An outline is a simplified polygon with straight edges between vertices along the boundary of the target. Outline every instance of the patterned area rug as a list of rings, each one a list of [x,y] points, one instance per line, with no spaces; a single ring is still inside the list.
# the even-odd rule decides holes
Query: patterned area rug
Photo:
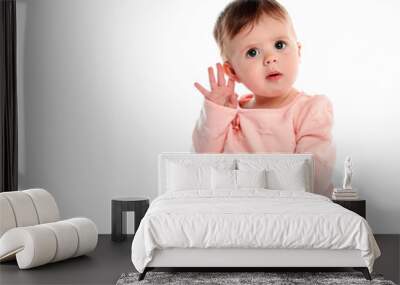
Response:
[[[372,281],[366,280],[361,272],[161,272],[151,271],[146,274],[145,279],[138,281],[139,273],[123,273],[115,285],[117,285],[152,284],[162,285],[165,284],[177,284],[181,285],[188,284],[211,284],[215,285],[220,284],[226,285],[239,284],[266,284],[270,285],[319,284],[339,285],[354,284],[368,284],[391,285],[396,285],[394,282],[384,279],[381,274],[371,274]]]

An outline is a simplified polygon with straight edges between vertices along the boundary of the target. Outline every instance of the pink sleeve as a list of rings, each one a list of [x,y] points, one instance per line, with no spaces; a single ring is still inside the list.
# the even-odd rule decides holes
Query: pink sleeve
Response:
[[[326,96],[322,95],[315,95],[304,107],[304,108],[299,115],[296,130],[296,153],[312,153],[314,160],[314,192],[325,196],[330,197],[333,189],[332,180],[332,174],[336,158],[336,148],[332,140],[333,112],[332,104]]]
[[[229,126],[235,117],[237,113],[237,109],[232,108],[219,105],[207,99],[204,99],[204,103],[199,118],[196,123],[192,136],[193,146],[193,150],[198,153],[223,153],[225,141]]]

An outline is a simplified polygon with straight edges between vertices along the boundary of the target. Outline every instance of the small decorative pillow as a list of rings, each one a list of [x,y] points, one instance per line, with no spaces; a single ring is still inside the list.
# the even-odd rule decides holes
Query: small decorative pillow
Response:
[[[224,169],[220,169],[212,168],[211,173],[212,189],[215,190],[222,189],[226,189],[237,190],[243,188],[267,188],[267,183],[266,170],[240,170]]]
[[[263,170],[236,170],[237,180],[237,187],[238,189],[243,188],[267,188],[267,172],[264,168]]]
[[[200,166],[179,164],[173,162],[169,162],[167,168],[168,166],[167,175],[167,191],[180,191],[198,189],[210,189],[211,185],[211,166]]]
[[[230,169],[218,169],[213,167],[211,170],[211,178],[212,184],[211,182],[211,187],[213,190],[224,189],[229,189],[236,190],[236,170]]]

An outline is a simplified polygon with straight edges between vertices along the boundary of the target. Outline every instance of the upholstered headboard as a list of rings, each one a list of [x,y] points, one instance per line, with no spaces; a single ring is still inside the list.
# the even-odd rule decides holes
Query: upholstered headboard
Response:
[[[225,168],[240,169],[241,166],[251,169],[260,165],[264,165],[268,168],[272,169],[276,166],[289,165],[287,166],[302,163],[307,167],[304,167],[306,181],[304,186],[307,192],[313,192],[314,170],[314,165],[313,158],[311,153],[297,154],[271,153],[256,153],[252,154],[248,153],[239,153],[235,154],[227,153],[206,153],[178,152],[165,152],[159,154],[158,161],[158,194],[161,195],[167,191],[168,166],[171,162],[185,165],[202,166],[211,166],[219,168]]]

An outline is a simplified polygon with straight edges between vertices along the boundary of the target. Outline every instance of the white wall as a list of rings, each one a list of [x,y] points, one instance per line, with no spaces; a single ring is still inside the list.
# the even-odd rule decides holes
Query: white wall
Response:
[[[199,114],[203,97],[193,86],[195,80],[207,85],[207,67],[219,61],[219,54],[212,36],[212,29],[217,15],[229,1],[225,0],[192,1],[182,0],[133,1],[125,0],[17,0],[18,34],[19,172],[20,189],[42,187],[51,191],[57,200],[63,217],[85,216],[94,220],[101,233],[110,233],[111,198],[121,196],[147,196],[154,199],[157,191],[157,154],[167,151],[190,151],[193,125]],[[335,117],[334,134],[338,158],[333,180],[338,187],[342,182],[344,156],[352,155],[355,169],[353,186],[360,188],[361,196],[367,200],[367,218],[375,233],[400,233],[400,181],[398,171],[400,136],[397,126],[400,121],[398,109],[400,89],[395,79],[400,78],[400,41],[395,27],[400,26],[400,19],[395,15],[400,9],[400,2],[393,0],[345,1],[311,1],[281,0],[293,17],[299,39],[303,44],[303,55],[297,87],[309,93],[320,93],[328,95],[334,106]],[[239,85],[238,92],[242,94],[248,90]]]

